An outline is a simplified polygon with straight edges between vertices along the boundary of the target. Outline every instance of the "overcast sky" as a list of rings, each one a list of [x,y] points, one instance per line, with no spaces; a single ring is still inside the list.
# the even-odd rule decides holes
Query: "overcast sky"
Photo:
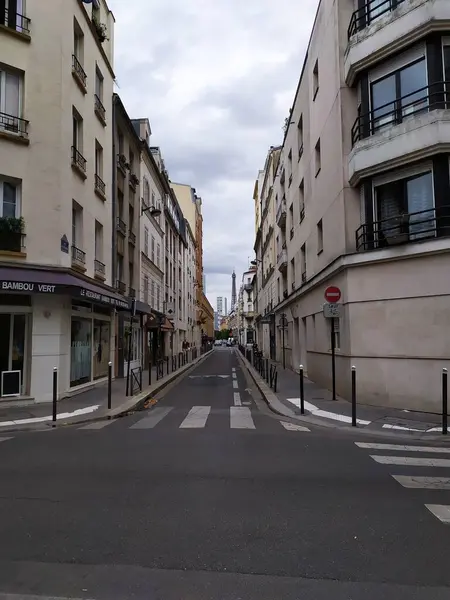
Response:
[[[203,242],[207,297],[216,310],[216,296],[226,296],[230,305],[232,270],[236,270],[238,284],[253,255],[254,232],[253,188],[258,170],[263,167],[268,147],[282,142],[282,126],[293,100],[317,5],[317,0],[107,0],[116,18],[115,37],[115,70],[119,92],[131,118],[149,117],[153,132],[151,144],[160,146],[172,181],[192,184],[203,199],[204,235]]]

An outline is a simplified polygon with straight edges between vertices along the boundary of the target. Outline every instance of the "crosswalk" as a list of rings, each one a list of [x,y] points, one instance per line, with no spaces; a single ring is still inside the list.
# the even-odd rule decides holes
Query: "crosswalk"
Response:
[[[437,469],[450,469],[450,447],[428,446],[375,443],[355,442],[357,447],[371,451],[370,458],[377,463],[389,467],[392,478],[404,488],[412,490],[429,490],[435,501],[437,492],[443,492],[443,496],[436,499],[443,499],[444,504],[430,503],[424,505],[431,513],[443,523],[450,524],[450,496],[444,493],[450,490],[450,470],[447,476],[435,475]],[[394,472],[413,468],[415,473]],[[424,474],[424,468],[433,470],[433,475]]]
[[[203,430],[213,427],[211,419],[217,419],[215,426],[221,426],[226,429],[245,431],[280,432],[284,431],[301,433],[310,432],[309,428],[292,422],[269,418],[255,413],[248,407],[239,402],[237,405],[226,408],[214,408],[210,406],[193,406],[189,409],[180,410],[172,406],[155,406],[149,410],[138,414],[140,418],[136,419],[137,414],[120,419],[100,420],[81,425],[74,425],[69,428],[73,430],[77,430],[97,432],[107,428],[124,428],[128,430],[151,430],[163,427],[171,429],[186,430]],[[0,443],[13,438],[0,436]],[[49,428],[45,431],[58,431],[58,429]]]

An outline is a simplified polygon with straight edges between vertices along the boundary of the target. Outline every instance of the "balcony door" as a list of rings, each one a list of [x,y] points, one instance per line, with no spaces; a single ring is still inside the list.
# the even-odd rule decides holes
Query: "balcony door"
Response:
[[[374,193],[376,213],[376,228],[379,248],[406,241],[412,241],[422,238],[435,237],[436,227],[434,205],[433,179],[432,171],[420,174],[390,182],[379,186],[375,186]]]
[[[400,123],[409,115],[415,115],[428,107],[427,75],[425,57],[418,60],[371,83],[371,129],[372,135],[393,125]]]

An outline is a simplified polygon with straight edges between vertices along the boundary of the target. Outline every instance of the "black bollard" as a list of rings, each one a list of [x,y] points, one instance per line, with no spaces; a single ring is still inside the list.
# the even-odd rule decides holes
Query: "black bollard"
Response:
[[[304,403],[304,370],[303,365],[300,365],[299,369],[300,379],[300,405],[301,415],[305,414]]]
[[[351,383],[352,405],[352,426],[355,427],[357,426],[356,413],[356,367],[352,365],[351,370]]]

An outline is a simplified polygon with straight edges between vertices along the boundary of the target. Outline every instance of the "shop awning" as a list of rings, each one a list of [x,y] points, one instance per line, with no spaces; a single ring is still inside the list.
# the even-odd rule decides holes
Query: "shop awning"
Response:
[[[172,331],[174,330],[174,326],[172,322],[166,317],[165,316],[162,324],[161,327],[162,332],[163,331]]]
[[[85,280],[65,271],[57,271],[38,269],[6,267],[0,267],[0,293],[56,295],[60,294],[69,295],[94,303],[111,306],[118,309],[129,310],[129,303],[127,299],[117,294],[111,289]]]

